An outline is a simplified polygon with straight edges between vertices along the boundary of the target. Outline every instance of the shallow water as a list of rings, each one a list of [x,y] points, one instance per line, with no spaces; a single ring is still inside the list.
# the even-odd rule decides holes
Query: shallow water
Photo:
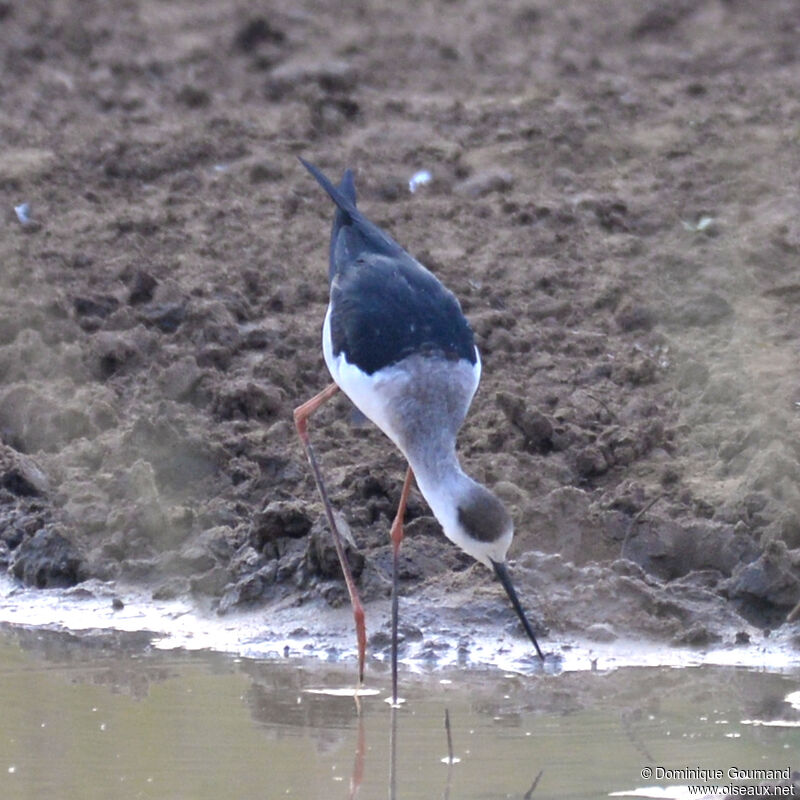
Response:
[[[370,675],[368,686],[380,693],[362,698],[359,718],[352,697],[327,695],[352,683],[352,666],[232,657],[211,652],[161,651],[152,649],[147,634],[100,633],[77,635],[7,627],[0,630],[0,798],[193,798],[364,798],[391,797],[404,798],[524,798],[593,798],[646,786],[669,786],[693,781],[642,779],[643,768],[796,768],[800,741],[800,711],[791,703],[800,687],[800,671],[758,672],[736,668],[633,669],[528,677],[487,670],[403,674],[404,706],[395,713],[395,756],[392,776],[392,712],[385,700],[389,685],[384,675]],[[444,710],[450,713],[455,764],[448,768]],[[664,796],[686,796],[674,790]]]

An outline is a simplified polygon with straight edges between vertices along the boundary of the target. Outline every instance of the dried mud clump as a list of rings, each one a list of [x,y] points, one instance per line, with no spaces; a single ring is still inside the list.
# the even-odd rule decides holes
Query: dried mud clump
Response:
[[[40,588],[67,587],[75,584],[81,580],[82,562],[80,555],[72,542],[56,531],[51,529],[44,528],[25,540],[15,549],[10,565],[11,573],[26,584]]]

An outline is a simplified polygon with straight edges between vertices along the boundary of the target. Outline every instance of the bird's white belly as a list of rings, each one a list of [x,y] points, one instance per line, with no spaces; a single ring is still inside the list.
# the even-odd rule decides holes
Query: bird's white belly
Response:
[[[403,430],[401,406],[416,394],[415,384],[420,376],[401,365],[394,365],[381,369],[370,375],[347,361],[343,352],[334,356],[330,327],[330,306],[325,317],[323,329],[323,353],[326,364],[334,381],[362,413],[382,430],[408,458],[407,431]],[[445,371],[451,372],[450,379],[458,386],[463,405],[462,420],[479,384],[481,369],[480,357],[476,348],[476,362],[473,366],[464,360],[456,362],[442,362]]]

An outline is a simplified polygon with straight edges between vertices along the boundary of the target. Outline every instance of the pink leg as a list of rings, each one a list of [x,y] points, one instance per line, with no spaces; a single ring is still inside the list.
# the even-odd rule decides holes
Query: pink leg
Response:
[[[399,610],[398,569],[399,549],[404,536],[403,525],[408,497],[414,476],[410,465],[407,470],[397,512],[391,530],[391,537],[393,549],[392,596],[392,653],[391,657],[392,671],[392,704],[397,705],[398,662],[398,624]]]
[[[296,429],[305,449],[324,508],[327,520],[332,533],[335,547],[350,597],[355,621],[358,649],[358,665],[359,683],[363,682],[366,648],[366,635],[364,610],[357,591],[350,567],[345,554],[343,539],[338,529],[315,455],[311,445],[308,433],[308,419],[318,408],[338,391],[338,386],[334,382],[320,393],[294,410],[294,418]]]

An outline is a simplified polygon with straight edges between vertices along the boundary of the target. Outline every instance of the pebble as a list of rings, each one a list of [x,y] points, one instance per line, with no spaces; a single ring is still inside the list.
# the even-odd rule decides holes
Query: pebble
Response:
[[[514,185],[514,177],[509,171],[501,169],[489,169],[478,172],[456,184],[453,190],[455,194],[472,198],[479,198],[495,192],[505,192]]]

